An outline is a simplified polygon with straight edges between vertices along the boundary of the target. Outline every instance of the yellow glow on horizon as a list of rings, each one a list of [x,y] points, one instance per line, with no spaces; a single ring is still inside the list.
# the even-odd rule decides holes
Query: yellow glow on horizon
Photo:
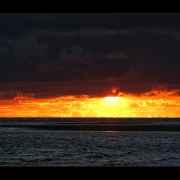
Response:
[[[0,117],[180,117],[180,97],[169,92],[168,91],[167,95],[161,93],[150,96],[149,94],[145,94],[141,96],[136,96],[129,94],[122,94],[125,96],[119,96],[97,97],[90,97],[86,95],[80,96],[66,96],[49,99],[38,99],[31,97],[29,98],[19,97],[12,100],[0,100]]]

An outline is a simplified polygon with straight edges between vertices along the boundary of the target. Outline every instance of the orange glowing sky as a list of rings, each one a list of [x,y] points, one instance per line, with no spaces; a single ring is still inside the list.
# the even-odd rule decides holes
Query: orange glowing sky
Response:
[[[130,94],[123,94],[123,96],[92,97],[86,95],[75,97],[77,96],[64,96],[55,98],[47,99],[36,99],[32,97],[23,96],[19,96],[11,100],[0,100],[0,113],[1,117],[180,117],[180,97],[175,95],[175,92],[157,91],[147,93],[140,96],[134,96]],[[156,95],[150,96],[151,93]]]
[[[180,117],[180,25],[180,15],[156,14],[105,14],[84,14],[80,13],[75,15],[71,14],[55,14],[51,15],[47,14],[25,14],[9,15],[3,14],[0,18],[1,25],[0,32],[0,117]]]

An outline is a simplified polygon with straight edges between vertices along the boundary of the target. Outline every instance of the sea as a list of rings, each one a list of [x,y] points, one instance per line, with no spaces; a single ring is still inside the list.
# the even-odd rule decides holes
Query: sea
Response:
[[[0,166],[54,166],[92,166],[114,166],[141,166],[180,166],[180,118],[0,118]]]

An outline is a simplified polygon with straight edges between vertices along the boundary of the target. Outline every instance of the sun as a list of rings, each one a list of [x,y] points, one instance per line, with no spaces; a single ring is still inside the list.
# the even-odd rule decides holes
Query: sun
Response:
[[[114,96],[107,96],[109,97],[105,97],[105,101],[110,103],[114,103],[119,101],[119,97],[118,96],[112,97]]]
[[[116,96],[108,96],[104,97],[101,103],[101,106],[103,110],[104,114],[104,116],[111,117],[117,117],[119,113],[122,102],[121,103],[120,97]]]

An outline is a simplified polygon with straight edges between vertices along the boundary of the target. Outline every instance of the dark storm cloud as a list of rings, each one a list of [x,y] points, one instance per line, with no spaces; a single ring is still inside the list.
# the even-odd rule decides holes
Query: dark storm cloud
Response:
[[[74,62],[79,63],[77,62],[85,63],[89,63],[96,59],[107,59],[111,60],[126,59],[128,57],[125,53],[121,52],[111,52],[103,54],[104,53],[97,55],[93,55],[90,51],[90,50],[85,51],[84,49],[79,46],[74,46],[68,49],[66,48],[62,48],[60,52],[60,61],[63,62]]]
[[[24,57],[25,57],[25,58],[29,56],[32,57],[45,57],[46,54],[48,50],[49,46],[46,44],[42,44],[38,43],[36,38],[29,38],[31,39],[26,39],[26,40],[21,42],[21,41],[16,43],[15,45],[14,43],[14,54],[15,58]]]
[[[111,14],[98,15],[82,14],[70,15],[66,14],[28,15],[24,14],[20,15],[8,15],[4,14],[0,16],[0,22],[1,26],[0,31],[0,86],[1,98],[15,97],[14,92],[33,93],[35,97],[54,96],[73,94],[79,95],[80,94],[98,95],[105,93],[113,87],[117,87],[119,90],[130,93],[141,94],[152,90],[157,85],[168,85],[168,91],[175,87],[179,90],[180,78],[180,73],[179,69],[180,65],[180,15],[142,14],[143,15],[121,14],[117,15]],[[45,88],[32,88],[32,83],[42,83]],[[22,82],[23,85],[18,87],[12,82]],[[46,83],[54,83],[53,88],[49,88]],[[9,88],[4,88],[6,83],[10,83]],[[78,80],[79,84],[73,83]],[[25,83],[30,83],[26,87]],[[69,83],[67,87],[64,83]],[[104,84],[100,82],[107,82]],[[97,83],[93,84],[92,81]]]
[[[14,99],[14,97],[18,94],[15,92],[11,91],[7,92],[8,91],[0,93],[0,98],[1,100]]]
[[[120,15],[94,15],[90,14],[84,15],[78,14],[80,15],[60,15],[62,14],[57,15],[53,14],[47,15],[33,15],[24,14],[20,15],[0,15],[0,22],[1,26],[0,31],[0,37],[4,39],[13,40],[20,39],[28,35],[34,36],[37,33],[41,34],[44,33],[60,33],[60,31],[64,35],[68,33],[74,33],[77,35],[92,35],[96,36],[109,35],[114,35],[117,33],[124,35],[131,34],[130,31],[136,28],[150,29],[156,32],[156,31],[167,32],[171,31],[174,33],[180,30],[179,21],[179,16],[171,15]]]
[[[10,52],[9,48],[6,46],[4,46],[0,48],[0,54],[6,54]]]
[[[69,49],[65,48],[61,49],[60,54],[60,61],[65,62],[87,62],[87,63],[92,61],[93,55],[89,52],[91,51],[84,51],[84,49],[79,46],[74,46]]]

